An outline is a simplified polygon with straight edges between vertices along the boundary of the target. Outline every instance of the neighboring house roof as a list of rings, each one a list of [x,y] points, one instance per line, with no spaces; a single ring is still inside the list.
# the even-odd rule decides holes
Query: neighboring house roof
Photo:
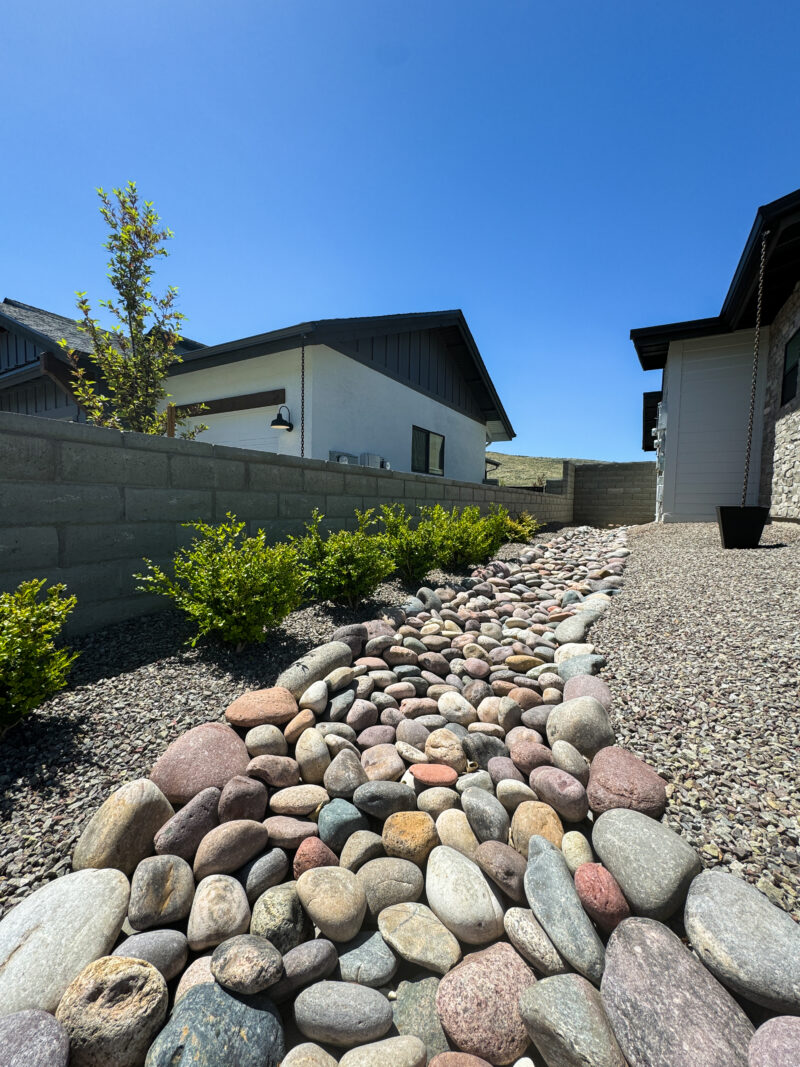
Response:
[[[454,310],[334,319],[315,320],[205,348],[186,355],[182,363],[172,369],[171,374],[177,375],[300,346],[303,342],[308,345],[328,345],[353,356],[352,343],[373,336],[423,330],[433,330],[441,333],[449,354],[456,360],[487,424],[495,424],[499,432],[513,438],[515,433],[496,391],[461,310]],[[373,366],[376,371],[388,373],[383,367]]]
[[[762,324],[769,324],[791,294],[800,277],[800,189],[759,208],[719,315],[709,318],[634,329],[629,332],[643,370],[660,369],[665,366],[670,342],[688,338],[726,333],[754,326],[755,322],[762,231],[768,230],[762,312]]]

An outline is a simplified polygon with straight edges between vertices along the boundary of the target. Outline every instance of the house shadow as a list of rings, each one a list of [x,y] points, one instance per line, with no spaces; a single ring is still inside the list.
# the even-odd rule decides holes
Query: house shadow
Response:
[[[15,792],[19,786],[34,785],[42,797],[57,794],[62,788],[60,769],[71,769],[79,755],[83,759],[84,743],[82,739],[85,727],[79,719],[67,713],[48,714],[42,715],[34,712],[8,730],[0,740],[0,823],[7,824],[16,807]]]

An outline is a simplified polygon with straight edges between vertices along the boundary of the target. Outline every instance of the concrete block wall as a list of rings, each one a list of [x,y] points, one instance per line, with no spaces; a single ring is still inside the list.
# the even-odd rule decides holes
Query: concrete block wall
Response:
[[[447,506],[477,504],[485,511],[493,501],[505,505],[512,513],[527,510],[544,522],[567,523],[572,520],[573,470],[565,472],[565,492],[556,494],[454,481],[396,471],[375,470],[178,439],[173,440],[9,413],[0,413],[0,591],[12,590],[22,581],[36,576],[65,584],[79,599],[68,629],[75,634],[164,608],[164,601],[135,591],[134,573],[143,569],[143,556],[163,564],[193,536],[181,523],[222,520],[229,511],[247,522],[250,533],[263,527],[273,541],[301,532],[314,507],[321,509],[330,528],[354,527],[354,511],[400,500],[412,511],[419,505],[440,503]]]
[[[655,520],[656,466],[654,462],[634,462],[630,463],[581,464],[574,467],[573,521],[578,524],[599,526],[649,523]]]

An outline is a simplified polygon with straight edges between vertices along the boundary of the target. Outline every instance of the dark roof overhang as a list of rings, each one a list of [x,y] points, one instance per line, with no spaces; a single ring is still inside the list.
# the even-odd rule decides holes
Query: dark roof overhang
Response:
[[[789,297],[800,278],[800,189],[759,208],[720,312],[716,317],[635,329],[629,331],[643,370],[659,369],[665,367],[670,341],[726,333],[753,327],[755,323],[762,232],[768,229],[762,311],[762,324],[768,325]]]

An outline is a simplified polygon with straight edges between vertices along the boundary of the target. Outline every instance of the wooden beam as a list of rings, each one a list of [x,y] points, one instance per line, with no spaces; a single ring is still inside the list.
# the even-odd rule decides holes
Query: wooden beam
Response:
[[[285,388],[261,392],[194,402],[193,404],[176,405],[177,413],[182,416],[188,415],[202,403],[206,409],[200,415],[211,415],[265,407],[275,407],[285,403]]]

